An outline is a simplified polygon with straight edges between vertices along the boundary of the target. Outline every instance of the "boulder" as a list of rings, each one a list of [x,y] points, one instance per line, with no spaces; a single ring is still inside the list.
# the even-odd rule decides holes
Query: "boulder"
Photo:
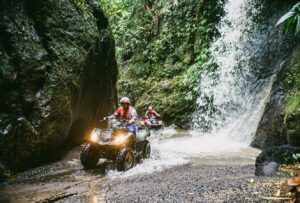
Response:
[[[288,145],[283,145],[279,146],[276,146],[270,147],[262,151],[258,157],[256,159],[255,168],[256,166],[255,175],[260,176],[264,175],[268,176],[275,175],[280,164],[290,164],[294,162],[295,161],[293,158],[293,154],[300,153],[300,147],[295,147]]]

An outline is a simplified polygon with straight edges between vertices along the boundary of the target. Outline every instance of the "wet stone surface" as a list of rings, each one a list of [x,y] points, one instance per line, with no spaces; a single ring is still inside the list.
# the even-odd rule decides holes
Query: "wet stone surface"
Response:
[[[158,137],[150,138],[153,145],[152,157],[148,160],[144,161],[128,171],[124,173],[118,172],[111,166],[102,164],[98,165],[96,169],[90,170],[84,170],[79,161],[79,157],[82,147],[75,148],[68,153],[62,160],[36,168],[28,170],[13,177],[8,181],[0,184],[0,202],[112,202],[269,202],[263,197],[269,197],[274,195],[278,190],[278,186],[286,181],[286,177],[282,174],[277,173],[275,177],[254,177],[255,170],[254,163],[256,157],[260,151],[250,148],[246,148],[239,151],[231,152],[215,155],[202,154],[202,155],[189,157],[189,161],[175,162],[176,159],[172,161],[166,161],[164,153],[169,150],[158,148],[170,146],[163,142],[173,143],[178,139],[181,143],[182,134],[179,138],[174,138],[162,139]],[[170,154],[170,156],[175,156],[175,154]]]
[[[259,177],[254,177],[254,169],[253,165],[236,165],[232,166],[216,165],[208,165],[198,166],[187,165],[173,168],[159,173],[155,173],[143,177],[141,176],[137,176],[113,181],[110,185],[111,189],[108,193],[107,196],[109,202],[264,202],[268,202],[262,198],[276,193],[276,183],[283,181],[280,177],[273,178]]]

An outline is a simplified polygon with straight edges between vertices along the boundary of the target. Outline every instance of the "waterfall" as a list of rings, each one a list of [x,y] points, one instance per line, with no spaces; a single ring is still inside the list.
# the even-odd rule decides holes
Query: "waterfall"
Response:
[[[263,6],[259,0],[226,0],[224,7],[225,14],[218,25],[220,37],[213,42],[210,48],[211,60],[202,66],[199,81],[199,96],[197,100],[197,107],[192,117],[192,130],[187,132],[166,127],[163,131],[152,132],[150,139],[152,150],[151,158],[127,172],[125,176],[168,169],[167,168],[192,162],[194,164],[209,164],[213,162],[219,164],[229,163],[242,164],[252,164],[261,151],[248,146],[252,141],[259,122],[264,111],[265,105],[269,98],[271,88],[278,70],[289,52],[289,45],[294,41],[289,41],[279,29],[273,28],[278,18],[288,9],[288,5],[279,12],[275,13],[271,10],[272,4]],[[246,157],[247,162],[241,161]]]
[[[192,129],[197,135],[202,134],[219,135],[234,141],[250,144],[252,140],[263,112],[265,105],[269,95],[274,76],[265,77],[265,79],[261,79],[255,70],[264,68],[266,67],[254,67],[251,61],[255,56],[254,50],[258,47],[264,46],[265,33],[261,32],[256,32],[252,16],[258,15],[259,10],[252,7],[250,0],[227,0],[224,6],[225,15],[221,20],[218,26],[220,37],[211,45],[210,50],[212,59],[204,65],[207,67],[200,75],[199,89],[199,96],[196,102],[196,110],[192,117]]]

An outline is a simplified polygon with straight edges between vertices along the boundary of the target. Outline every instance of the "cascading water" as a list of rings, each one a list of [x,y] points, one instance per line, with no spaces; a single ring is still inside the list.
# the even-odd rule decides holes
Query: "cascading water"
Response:
[[[259,79],[253,70],[258,68],[251,66],[250,61],[257,46],[263,46],[263,33],[254,33],[252,18],[248,15],[256,16],[256,8],[249,8],[251,4],[250,0],[228,0],[224,6],[225,14],[218,27],[221,37],[211,45],[210,50],[213,59],[207,63],[206,66],[217,66],[216,70],[207,70],[202,73],[200,77],[199,94],[197,101],[197,109],[194,114],[192,119],[193,129],[196,133],[209,134],[226,137],[230,140],[238,141],[246,144],[250,144],[252,140],[269,94],[273,78],[268,76],[265,80]],[[253,12],[249,14],[249,9]]]
[[[205,64],[206,69],[200,74],[199,93],[199,97],[197,101],[197,109],[193,115],[192,121],[193,125],[193,130],[182,134],[173,129],[164,130],[161,134],[151,135],[150,140],[152,147],[152,157],[141,164],[126,172],[125,176],[140,173],[151,172],[171,167],[177,165],[187,164],[192,159],[194,164],[222,164],[239,163],[237,164],[253,163],[256,157],[260,151],[249,147],[264,109],[266,101],[268,100],[275,73],[279,64],[280,60],[276,61],[271,65],[265,58],[269,55],[268,38],[270,35],[264,31],[273,29],[274,23],[258,25],[253,19],[257,16],[261,16],[261,10],[255,8],[254,0],[227,0],[224,6],[225,15],[221,20],[218,26],[220,37],[211,45],[210,50],[212,59]],[[110,174],[114,177],[119,175],[116,171]],[[188,136],[192,134],[196,136]]]

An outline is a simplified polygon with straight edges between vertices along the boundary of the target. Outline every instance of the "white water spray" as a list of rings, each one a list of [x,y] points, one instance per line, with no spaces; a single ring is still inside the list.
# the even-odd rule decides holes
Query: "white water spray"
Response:
[[[197,109],[193,116],[193,128],[196,134],[202,133],[225,137],[230,141],[238,141],[249,145],[251,142],[264,109],[266,100],[268,99],[273,79],[273,76],[263,80],[258,80],[257,76],[253,73],[253,68],[250,64],[252,53],[250,42],[255,46],[260,46],[260,38],[263,39],[262,34],[257,33],[255,39],[248,37],[252,31],[253,23],[248,13],[250,0],[228,0],[224,7],[226,13],[220,22],[218,27],[221,37],[213,43],[210,49],[212,56],[212,60],[207,63],[208,66],[216,65],[217,69],[214,71],[208,70],[203,72],[200,77],[199,94],[197,101]],[[251,7],[253,16],[258,11]]]
[[[249,164],[249,160],[253,164],[256,157],[260,151],[249,147],[264,109],[271,87],[273,80],[273,76],[263,80],[258,78],[251,70],[250,60],[252,55],[251,51],[253,47],[249,46],[249,41],[253,46],[260,47],[264,38],[263,33],[255,33],[252,38],[248,35],[253,24],[247,14],[249,10],[249,0],[228,0],[224,7],[226,14],[220,22],[218,27],[221,37],[213,43],[210,49],[212,56],[212,60],[205,65],[209,66],[214,64],[218,67],[215,71],[207,70],[202,73],[199,86],[200,91],[200,95],[197,101],[198,108],[193,117],[194,130],[184,136],[174,130],[164,131],[164,135],[151,136],[152,153],[151,158],[141,164],[136,166],[123,174],[115,171],[109,173],[110,177],[129,176],[141,173],[159,171],[169,168],[176,165],[188,164],[190,160],[194,160],[192,164],[224,164],[226,159],[231,160],[225,164],[233,163],[235,160],[239,164]],[[251,8],[253,16],[257,10]],[[241,161],[241,157],[246,158]]]

